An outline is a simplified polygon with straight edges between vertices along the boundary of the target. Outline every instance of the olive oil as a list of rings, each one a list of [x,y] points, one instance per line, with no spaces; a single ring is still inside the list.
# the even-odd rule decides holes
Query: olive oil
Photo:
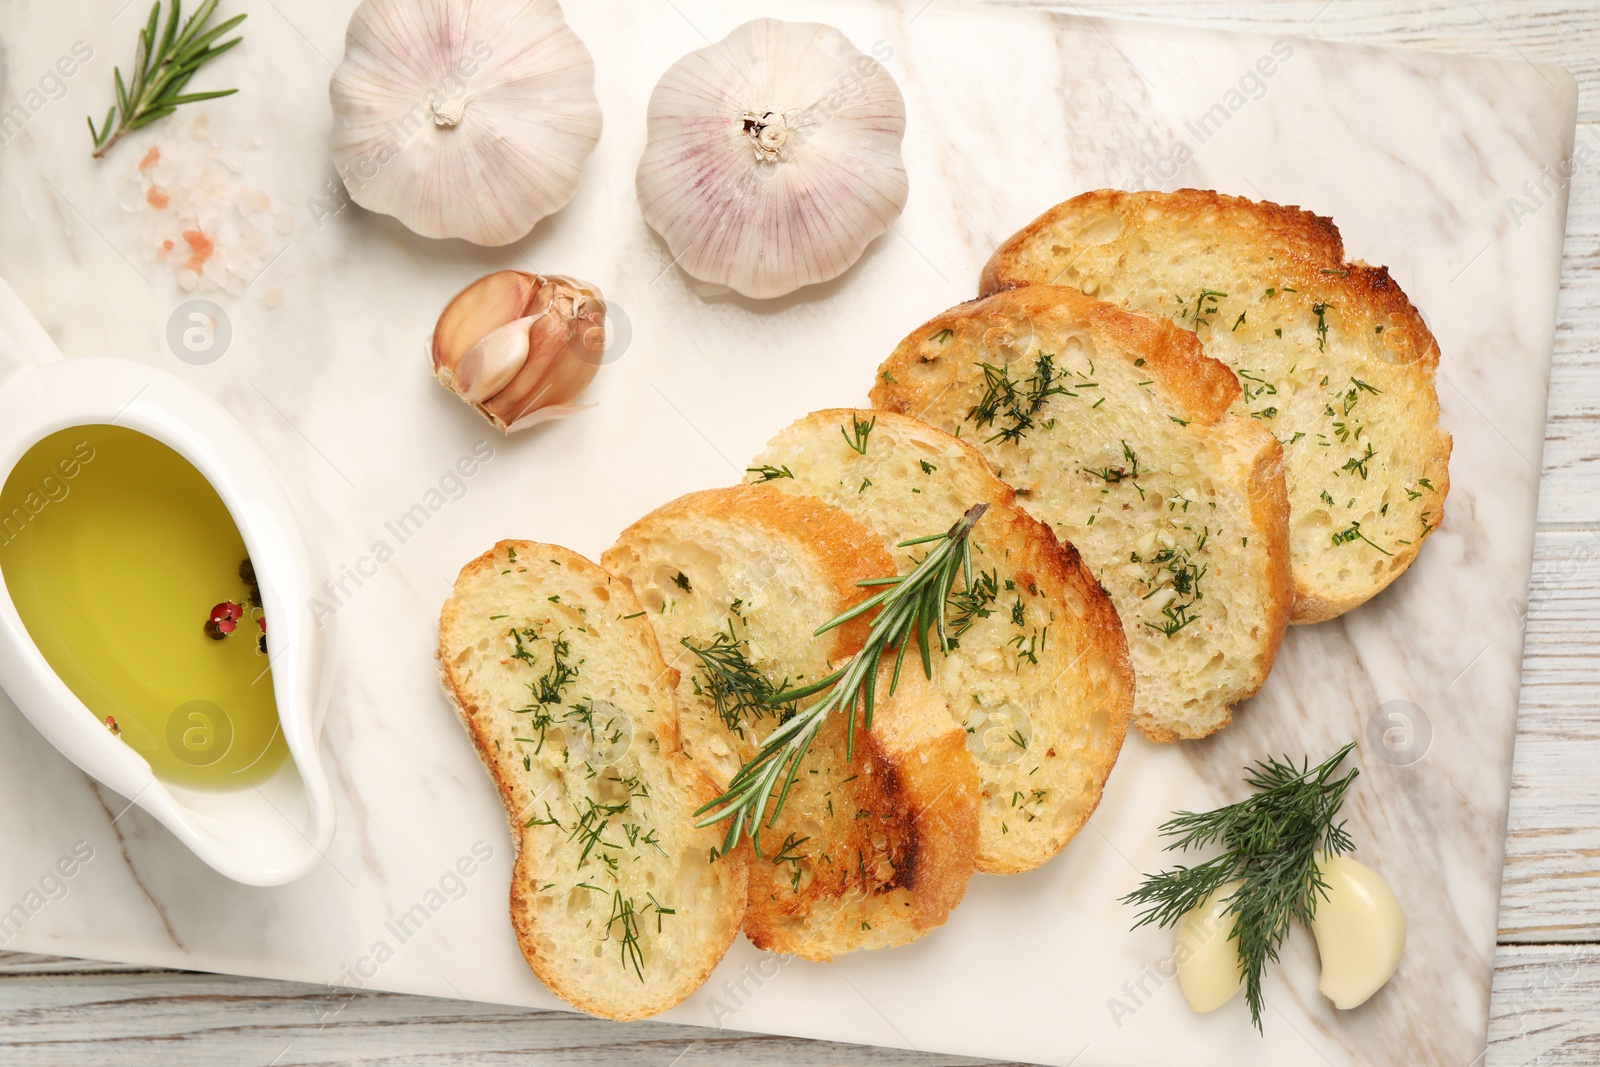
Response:
[[[221,497],[191,464],[167,446],[141,433],[116,426],[89,425],[56,432],[30,447],[0,489],[0,573],[27,631],[51,667],[88,709],[150,763],[155,775],[172,784],[209,789],[243,788],[272,776],[287,754],[278,719],[260,606],[253,606],[244,542]],[[232,632],[222,635],[213,620],[225,604]]]

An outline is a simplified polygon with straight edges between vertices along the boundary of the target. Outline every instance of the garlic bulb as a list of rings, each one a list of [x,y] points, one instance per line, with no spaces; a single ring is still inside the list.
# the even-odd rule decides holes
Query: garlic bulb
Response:
[[[775,297],[841,275],[899,215],[908,197],[908,182],[900,151],[906,121],[903,97],[879,61],[891,54],[886,45],[874,45],[875,58],[858,51],[840,31],[826,25],[758,19],[738,27],[723,41],[685,56],[669,69],[653,91],[648,110],[647,145],[636,174],[637,191],[645,219],[665,239],[677,263],[696,278],[757,298]]]
[[[587,408],[572,401],[595,376],[605,349],[605,303],[597,288],[569,277],[536,275],[506,269],[479,279],[451,300],[438,320],[431,345],[435,377],[507,434]]]
[[[557,0],[363,0],[348,25],[345,56],[331,79],[333,159],[355,203],[396,218],[416,233],[433,238],[462,238],[481,245],[503,245],[526,235],[540,219],[564,206],[574,193],[583,164],[600,138],[601,120],[590,53],[564,21]]]

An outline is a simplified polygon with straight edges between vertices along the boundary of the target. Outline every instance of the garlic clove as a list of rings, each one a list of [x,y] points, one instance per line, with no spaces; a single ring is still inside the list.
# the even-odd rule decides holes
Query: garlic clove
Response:
[[[485,276],[466,288],[450,301],[439,319],[435,330],[432,348],[436,375],[442,372],[453,374],[461,355],[492,331],[511,321],[524,316],[537,288],[536,276],[521,271],[503,270]]]
[[[532,316],[515,320],[491,331],[464,353],[454,371],[453,381],[448,383],[468,403],[478,404],[500,393],[527,363],[530,349],[529,330],[535,320]]]
[[[1236,942],[1233,936],[1236,917],[1228,912],[1229,898],[1242,884],[1234,880],[1218,888],[1199,905],[1180,918],[1174,931],[1174,957],[1177,962],[1177,975],[1180,987],[1193,1011],[1200,1013],[1214,1011],[1232,1000],[1244,986],[1244,976]]]
[[[684,56],[665,73],[652,94],[647,117],[647,143],[635,179],[645,221],[665,239],[677,264],[697,280],[757,298],[775,297],[843,274],[901,213],[909,191],[900,151],[906,123],[904,99],[880,61],[889,54],[875,45],[873,57],[859,52],[839,30],[820,24],[758,19],[738,27],[722,41]]]
[[[478,280],[450,301],[436,326],[431,354],[436,378],[507,434],[585,409],[572,402],[594,378],[601,363],[605,341],[605,302],[595,287],[572,278],[501,271]]]
[[[1370,999],[1396,972],[1406,939],[1405,921],[1398,900],[1386,882],[1375,871],[1346,856],[1318,857],[1318,866],[1327,888],[1326,897],[1318,902],[1311,928],[1322,960],[1318,990],[1341,1010],[1353,1009]]]
[[[563,207],[574,194],[583,165],[599,138],[602,122],[594,85],[594,65],[586,47],[567,25],[555,0],[363,0],[350,19],[344,56],[331,79],[333,160],[354,202],[393,217],[425,237],[465,239],[481,245],[504,245],[526,235],[540,219]]]

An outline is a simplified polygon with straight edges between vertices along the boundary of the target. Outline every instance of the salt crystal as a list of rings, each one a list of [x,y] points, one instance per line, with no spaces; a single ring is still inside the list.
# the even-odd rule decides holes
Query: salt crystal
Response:
[[[185,291],[194,291],[199,282],[199,276],[196,272],[186,269],[178,273],[177,280],[179,287]]]
[[[272,284],[263,288],[260,292],[260,299],[263,305],[269,308],[276,308],[282,304],[284,293],[282,284]]]
[[[280,210],[274,214],[274,226],[278,233],[283,234],[288,234],[292,232],[294,227],[294,221],[292,213],[286,210]]]

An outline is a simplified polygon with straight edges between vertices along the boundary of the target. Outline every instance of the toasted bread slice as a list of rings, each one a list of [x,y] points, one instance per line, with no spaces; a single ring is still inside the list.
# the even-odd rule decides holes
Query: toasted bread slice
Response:
[[[875,406],[921,418],[974,444],[1016,490],[1017,497],[1078,548],[1121,614],[1137,681],[1134,720],[1152,740],[1203,737],[1229,722],[1229,706],[1253,694],[1266,679],[1285,630],[1291,603],[1287,542],[1287,509],[1279,444],[1258,422],[1228,412],[1240,386],[1228,368],[1204,356],[1194,336],[1156,317],[1126,311],[1065,288],[1031,285],[953,308],[912,333],[882,366],[871,396]]]
[[[962,896],[973,866],[977,832],[977,780],[962,731],[947,716],[942,699],[918,669],[905,668],[896,695],[889,697],[885,664],[872,729],[857,724],[853,758],[846,753],[846,718],[836,713],[818,731],[775,824],[760,828],[762,855],[752,860],[745,933],[759,947],[820,961],[851,950],[903,944],[941,924]],[[812,631],[869,595],[856,582],[896,573],[878,537],[836,508],[757,485],[692,493],[657,510],[625,530],[603,558],[608,568],[630,580],[681,677],[678,687],[686,752],[724,785],[781,720],[782,710],[737,698],[690,645],[734,656],[747,682],[753,671],[771,688],[824,677],[862,647],[870,622],[865,616],[818,637]]]
[[[985,267],[980,284],[982,294],[1035,282],[1071,286],[1105,301],[1161,315],[1199,336],[1207,354],[1232,367],[1243,385],[1233,409],[1271,429],[1283,445],[1291,511],[1291,551],[1296,623],[1327,619],[1361,605],[1407,569],[1428,534],[1443,521],[1451,437],[1440,428],[1435,379],[1440,352],[1431,332],[1385,268],[1345,261],[1341,239],[1331,220],[1294,208],[1186,188],[1175,193],[1095,191],[1052,208],[1002,245]]]
[[[811,496],[844,510],[877,533],[905,572],[913,566],[919,549],[898,547],[901,541],[947,530],[976,502],[990,505],[971,533],[974,585],[951,609],[951,620],[963,628],[957,649],[936,661],[936,680],[952,718],[963,726],[980,776],[978,871],[1009,874],[1035,868],[1061,851],[1093,812],[1121,748],[1133,703],[1133,674],[1120,621],[1109,599],[1070,545],[1062,544],[1048,526],[1013,507],[1014,493],[972,446],[907,415],[837,408],[807,415],[776,435],[752,465],[750,478],[785,492]]]
[[[536,975],[555,993],[580,1010],[612,1019],[641,1019],[676,1005],[703,983],[740,930],[747,887],[746,857],[741,853],[710,862],[710,852],[722,839],[715,829],[694,827],[694,811],[717,794],[710,779],[680,752],[673,674],[662,660],[655,635],[627,585],[566,548],[523,541],[504,541],[463,568],[441,614],[439,660],[442,681],[500,794],[517,847],[511,891],[511,919],[520,947]]]

